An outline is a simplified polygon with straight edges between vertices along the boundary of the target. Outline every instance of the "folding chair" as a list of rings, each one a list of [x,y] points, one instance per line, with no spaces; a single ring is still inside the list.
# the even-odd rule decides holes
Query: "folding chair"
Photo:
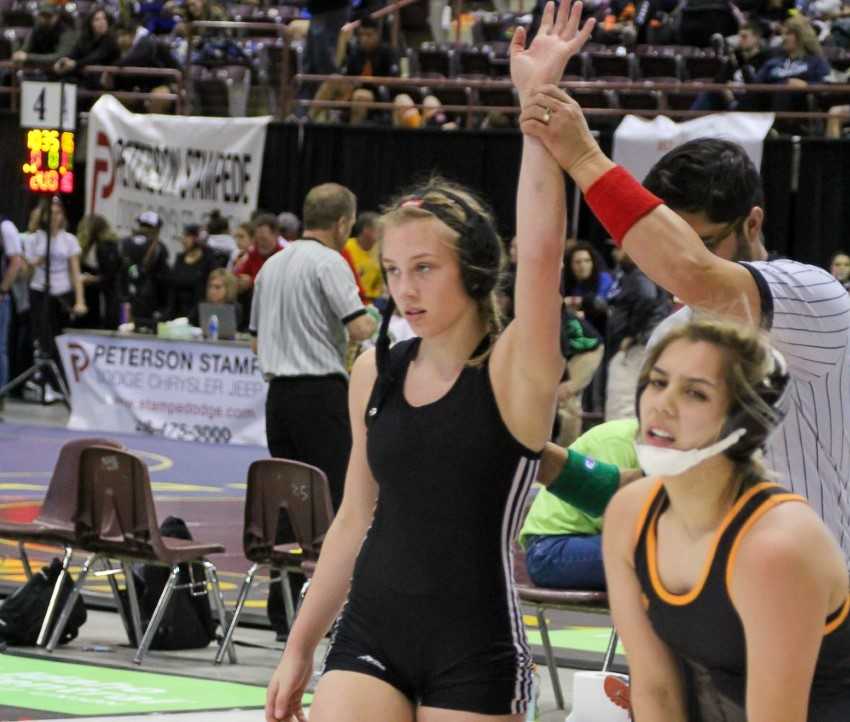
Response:
[[[545,613],[546,608],[589,613],[608,614],[609,610],[607,592],[553,589],[537,587],[528,576],[524,551],[514,542],[513,549],[513,566],[516,588],[520,601],[534,607],[540,630],[548,669],[558,709],[564,709],[564,700],[555,658],[550,639]],[[618,641],[616,630],[612,627],[611,633],[606,651],[604,655],[601,671],[607,672],[613,662]]]
[[[75,517],[77,548],[90,554],[83,564],[78,578],[65,604],[47,645],[47,650],[52,652],[56,647],[76,601],[90,572],[95,576],[108,576],[115,591],[114,574],[123,571],[127,584],[131,621],[139,645],[132,662],[140,664],[148,650],[174,591],[181,588],[190,588],[193,594],[209,593],[207,585],[211,586],[214,593],[212,597],[222,628],[227,627],[226,615],[215,566],[204,558],[210,554],[225,552],[223,545],[213,543],[205,544],[187,540],[161,537],[147,468],[139,458],[123,450],[96,446],[84,449],[81,453],[77,513]],[[168,566],[170,574],[147,628],[142,635],[139,609],[130,563],[147,563]],[[205,579],[198,590],[198,584],[178,585],[181,564],[198,562],[204,567]],[[91,572],[97,561],[105,562],[109,568],[99,572]],[[121,561],[121,567],[116,569],[109,564],[110,560]],[[236,663],[235,652],[230,648],[231,662]],[[130,629],[121,614],[130,638]]]
[[[259,568],[264,566],[281,571],[281,582],[287,618],[291,626],[295,616],[288,574],[293,571],[305,572],[308,577],[312,576],[312,568],[305,563],[317,561],[323,540],[333,519],[330,490],[326,476],[319,468],[299,462],[282,459],[264,459],[253,462],[248,470],[243,541],[244,555],[252,564],[243,581],[234,613],[215,659],[216,664],[221,663],[225,649],[232,645],[232,639],[247,598]],[[280,544],[275,543],[282,509],[288,516],[296,542]],[[305,596],[308,582],[301,589],[300,600]]]
[[[76,540],[74,519],[77,511],[80,468],[80,456],[84,449],[95,446],[123,449],[122,444],[111,440],[99,438],[80,438],[66,443],[61,449],[56,463],[38,516],[30,523],[0,523],[0,537],[17,541],[20,557],[27,579],[32,579],[32,571],[25,547],[27,543],[63,547],[64,553],[61,570],[53,590],[37,641],[37,646],[44,646],[63,584],[68,573]]]

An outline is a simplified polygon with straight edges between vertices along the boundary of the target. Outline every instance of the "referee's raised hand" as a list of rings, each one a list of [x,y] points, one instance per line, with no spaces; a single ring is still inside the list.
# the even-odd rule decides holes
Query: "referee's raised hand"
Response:
[[[520,126],[523,133],[540,139],[562,168],[569,172],[586,159],[602,153],[591,132],[579,104],[562,89],[552,83],[533,89],[523,106],[520,118]]]

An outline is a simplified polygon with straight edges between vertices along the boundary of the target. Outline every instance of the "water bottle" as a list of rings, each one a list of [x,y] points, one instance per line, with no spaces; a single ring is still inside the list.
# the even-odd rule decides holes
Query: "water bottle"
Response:
[[[119,324],[122,325],[132,322],[132,317],[131,304],[128,302],[124,302],[120,304],[119,320]]]
[[[219,340],[218,339],[219,327],[219,322],[218,318],[216,314],[212,314],[209,319],[208,326],[208,339],[215,341]]]

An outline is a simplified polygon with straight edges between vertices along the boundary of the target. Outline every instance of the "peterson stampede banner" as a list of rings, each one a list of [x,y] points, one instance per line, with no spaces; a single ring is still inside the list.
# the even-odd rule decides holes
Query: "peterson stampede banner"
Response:
[[[256,355],[247,347],[107,336],[81,333],[60,335],[57,341],[70,390],[72,410],[68,425],[71,429],[145,433],[172,439],[205,443],[266,444],[264,411],[266,387]]]
[[[186,223],[202,223],[210,210],[217,209],[233,223],[249,220],[257,202],[268,118],[214,118],[131,113],[112,96],[104,95],[90,110],[87,142],[86,213],[97,213],[109,220],[120,236],[130,234],[137,216],[145,210],[155,210],[163,221],[160,237],[173,251]]]

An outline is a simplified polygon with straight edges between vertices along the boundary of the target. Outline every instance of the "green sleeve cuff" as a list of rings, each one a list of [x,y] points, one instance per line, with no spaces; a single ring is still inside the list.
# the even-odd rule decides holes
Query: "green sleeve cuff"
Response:
[[[546,489],[554,495],[589,515],[597,517],[602,515],[607,504],[619,488],[620,480],[620,472],[618,466],[597,461],[569,449],[567,459],[559,475]]]

